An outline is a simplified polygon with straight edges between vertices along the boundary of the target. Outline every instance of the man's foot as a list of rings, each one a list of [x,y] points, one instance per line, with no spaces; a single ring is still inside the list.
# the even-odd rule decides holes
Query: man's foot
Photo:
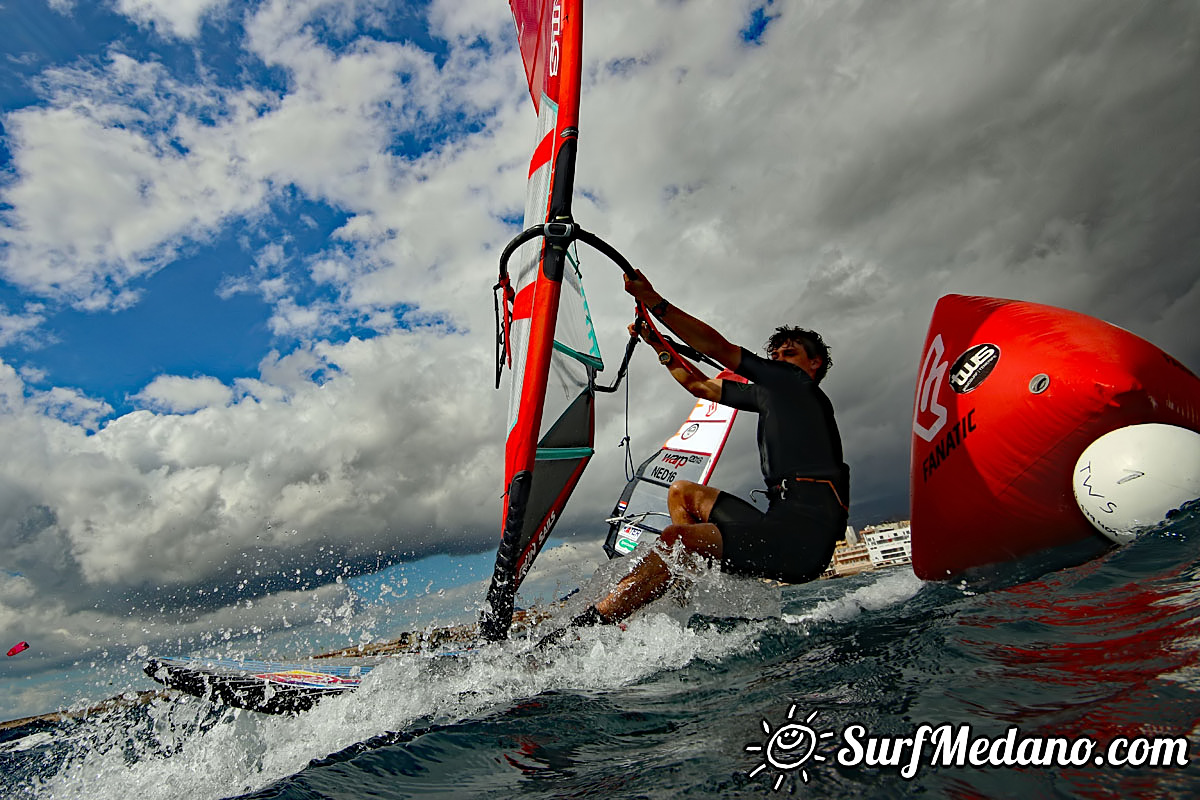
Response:
[[[541,639],[534,648],[541,651],[559,643],[572,628],[590,627],[599,624],[605,624],[609,623],[594,605],[589,605],[584,611],[574,617],[565,627],[555,630]]]

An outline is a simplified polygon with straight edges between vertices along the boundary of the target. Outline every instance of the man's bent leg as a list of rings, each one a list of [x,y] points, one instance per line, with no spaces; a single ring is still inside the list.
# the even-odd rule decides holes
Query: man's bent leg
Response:
[[[594,605],[604,622],[615,622],[627,617],[643,606],[661,596],[670,585],[672,573],[660,551],[668,551],[678,541],[685,550],[684,560],[690,560],[696,557],[719,561],[722,555],[723,546],[720,532],[715,525],[704,523],[686,525],[669,525],[662,533],[654,548],[635,569],[623,578],[609,595]]]
[[[713,487],[684,480],[678,480],[670,485],[667,496],[668,508],[672,522],[676,525],[691,525],[708,522],[712,509],[721,491]]]

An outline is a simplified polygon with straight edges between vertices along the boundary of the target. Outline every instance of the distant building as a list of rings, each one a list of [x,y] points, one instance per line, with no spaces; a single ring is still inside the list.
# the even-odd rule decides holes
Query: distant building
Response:
[[[911,564],[911,526],[908,520],[864,527],[862,531],[862,537],[869,552],[871,562],[875,569]]]
[[[844,541],[838,542],[832,559],[822,578],[843,577],[877,569],[911,564],[911,529],[909,521],[899,521],[864,527],[858,534],[848,525]]]
[[[845,539],[837,543],[834,554],[829,566],[821,577],[823,578],[847,576],[870,570],[874,568],[866,545],[850,526],[847,526]]]

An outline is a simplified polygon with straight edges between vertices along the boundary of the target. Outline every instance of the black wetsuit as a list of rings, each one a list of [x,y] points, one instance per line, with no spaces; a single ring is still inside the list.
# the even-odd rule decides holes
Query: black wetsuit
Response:
[[[837,540],[844,536],[849,498],[849,470],[843,459],[841,440],[829,399],[810,376],[794,364],[764,359],[744,349],[736,372],[752,382],[723,381],[721,404],[759,414],[758,440],[762,470],[768,487],[769,507],[765,513],[743,499],[721,492],[708,519],[720,529],[723,543],[722,570],[730,573],[772,578],[794,584],[817,578],[828,566]]]

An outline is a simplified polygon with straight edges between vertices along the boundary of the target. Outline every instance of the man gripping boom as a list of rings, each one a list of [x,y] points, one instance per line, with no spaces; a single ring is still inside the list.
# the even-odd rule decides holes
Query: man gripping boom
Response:
[[[667,560],[680,551],[685,567],[701,561],[718,564],[723,572],[799,584],[815,579],[828,567],[837,540],[843,537],[848,517],[849,475],[831,402],[819,386],[832,363],[828,348],[817,332],[788,326],[778,327],[766,345],[769,361],[733,344],[706,323],[669,304],[638,271],[636,280],[626,277],[626,290],[688,345],[751,381],[747,384],[710,378],[643,327],[642,337],[654,347],[673,378],[694,396],[759,414],[757,434],[762,473],[767,486],[769,507],[765,513],[748,502],[710,486],[679,480],[668,488],[668,509],[671,519],[651,552],[607,596],[573,619],[568,627],[618,622],[665,592],[672,579]]]

